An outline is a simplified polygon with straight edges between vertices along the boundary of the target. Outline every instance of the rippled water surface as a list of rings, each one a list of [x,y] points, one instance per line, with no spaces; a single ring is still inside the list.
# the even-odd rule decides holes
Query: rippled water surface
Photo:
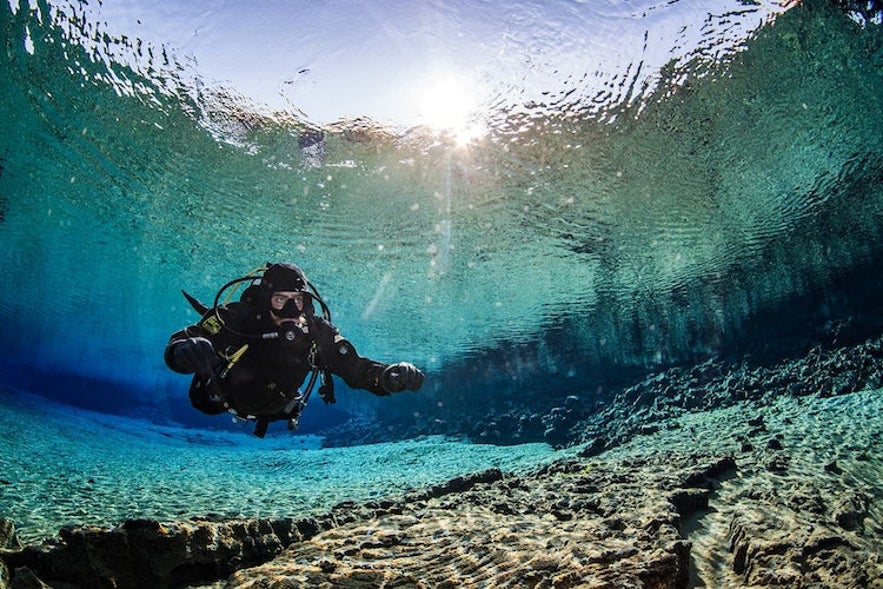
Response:
[[[211,301],[218,286],[272,259],[300,263],[329,304],[339,327],[368,357],[416,362],[430,374],[423,408],[463,402],[491,383],[503,400],[543,383],[557,396],[595,389],[600,371],[651,367],[730,350],[752,340],[751,321],[806,306],[830,317],[843,301],[838,287],[880,256],[883,95],[879,25],[851,18],[832,2],[681,2],[348,3],[197,3],[8,2],[3,4],[2,167],[0,178],[0,263],[7,279],[0,305],[5,371],[12,385],[87,403],[96,390],[111,391],[94,403],[111,410],[137,403],[164,417],[180,404],[185,383],[165,370],[160,356],[168,334],[195,318],[178,289]],[[342,399],[344,410],[364,408],[370,402],[358,395]]]

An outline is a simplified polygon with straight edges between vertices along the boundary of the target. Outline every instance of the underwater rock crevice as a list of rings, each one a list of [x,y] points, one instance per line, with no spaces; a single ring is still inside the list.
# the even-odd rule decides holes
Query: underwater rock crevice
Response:
[[[26,579],[36,576],[53,587],[153,587],[176,586],[221,579],[241,568],[256,565],[269,560],[290,544],[306,540],[335,524],[330,516],[297,520],[289,518],[215,522],[204,520],[164,523],[152,520],[129,520],[117,527],[108,529],[91,526],[67,527],[61,529],[58,537],[39,545],[2,550],[0,558],[9,571],[9,588],[28,586]]]
[[[667,458],[659,456],[620,464],[591,463],[580,460],[563,461],[519,477],[495,469],[460,478],[395,499],[337,506],[325,517],[303,520],[192,521],[169,523],[134,519],[112,529],[86,527],[62,529],[59,538],[43,545],[4,551],[2,558],[12,572],[10,587],[23,587],[37,579],[55,586],[162,587],[211,582],[229,577],[228,585],[247,587],[268,576],[298,585],[329,583],[356,587],[367,580],[379,582],[393,578],[449,586],[485,582],[500,586],[553,581],[557,586],[576,586],[592,577],[620,586],[685,587],[690,546],[678,533],[679,512],[688,513],[693,507],[671,503],[717,474],[717,465],[730,463],[726,456],[705,460],[684,456],[685,465],[674,472],[660,466]]]

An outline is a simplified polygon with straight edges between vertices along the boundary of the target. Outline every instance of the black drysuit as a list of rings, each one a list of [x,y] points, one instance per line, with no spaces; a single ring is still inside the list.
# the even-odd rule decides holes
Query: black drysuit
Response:
[[[218,309],[219,319],[214,310],[208,310],[199,322],[173,334],[165,351],[165,361],[172,370],[181,373],[189,372],[175,362],[174,347],[187,338],[202,337],[210,340],[218,356],[218,365],[212,380],[196,374],[190,388],[190,401],[196,409],[211,414],[232,410],[244,418],[250,416],[267,420],[291,418],[290,410],[302,384],[314,368],[340,376],[351,388],[366,390],[376,395],[390,395],[381,385],[381,375],[389,365],[360,357],[351,343],[342,338],[334,324],[309,312],[279,327],[275,325],[268,313],[249,303],[233,302]],[[327,403],[334,400],[326,391],[324,396]]]

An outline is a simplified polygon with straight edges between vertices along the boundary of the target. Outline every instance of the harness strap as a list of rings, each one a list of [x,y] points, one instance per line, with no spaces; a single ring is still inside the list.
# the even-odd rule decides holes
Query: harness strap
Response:
[[[308,358],[312,369],[308,383],[303,394],[298,388],[298,392],[283,409],[280,415],[287,419],[289,431],[297,429],[300,416],[307,403],[321,372],[322,380],[320,391],[324,398],[329,394],[333,399],[333,382],[327,370],[321,371],[316,361],[318,349],[314,341]],[[266,435],[271,418],[265,416],[257,417],[248,415],[243,416],[225,400],[224,401],[236,418],[248,421],[254,419],[256,424],[252,434],[262,439]],[[219,378],[224,378],[227,374],[248,349],[249,345],[245,344],[235,352],[226,357],[228,364],[220,374]]]
[[[266,434],[269,424],[269,419],[265,418],[258,418],[253,434],[254,435],[259,438],[264,438]]]

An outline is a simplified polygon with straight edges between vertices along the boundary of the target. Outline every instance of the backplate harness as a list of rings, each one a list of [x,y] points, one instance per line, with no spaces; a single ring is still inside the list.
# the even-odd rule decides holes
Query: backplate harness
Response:
[[[228,304],[241,285],[247,282],[251,283],[245,290],[241,298],[246,299],[250,289],[262,289],[259,282],[265,272],[272,265],[268,263],[243,276],[227,282],[217,291],[211,310],[218,325],[222,328],[241,338],[262,340],[286,337],[286,332],[278,330],[262,333],[247,333],[238,331],[227,324],[220,313],[220,308]],[[302,392],[299,388],[297,393],[284,408],[282,414],[286,416],[289,430],[297,430],[300,415],[306,406],[317,381],[321,379],[319,391],[322,398],[333,398],[334,385],[329,371],[320,369],[317,360],[317,345],[314,339],[308,359],[311,369],[307,384]],[[234,352],[223,356],[228,363],[222,364],[216,378],[205,385],[213,384],[214,394],[221,402],[228,404],[217,382],[225,378],[249,347],[248,342]],[[256,421],[254,435],[261,438],[265,436],[270,421],[268,417],[242,415],[234,408],[228,406],[235,419],[246,422],[252,420]],[[319,294],[315,286],[303,277],[310,299],[319,303],[324,319],[331,323],[330,310]],[[181,291],[194,309],[203,315],[209,311],[207,307],[186,292]],[[221,304],[221,297],[228,291]]]

